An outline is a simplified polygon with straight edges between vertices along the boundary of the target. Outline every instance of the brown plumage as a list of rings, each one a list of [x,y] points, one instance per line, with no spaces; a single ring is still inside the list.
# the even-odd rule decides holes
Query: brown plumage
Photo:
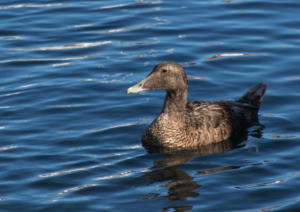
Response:
[[[155,89],[166,90],[166,95],[163,109],[157,117],[146,130],[142,137],[142,142],[145,148],[153,150],[157,148],[159,150],[167,149],[170,150],[197,149],[204,145],[212,144],[226,140],[238,135],[252,125],[257,123],[258,119],[257,115],[259,107],[266,89],[266,85],[262,83],[257,84],[239,99],[234,101],[195,101],[187,102],[188,90],[188,83],[186,75],[183,68],[179,64],[172,62],[164,62],[155,66],[152,72],[144,79],[127,90],[127,93],[136,93],[145,90],[150,90]]]

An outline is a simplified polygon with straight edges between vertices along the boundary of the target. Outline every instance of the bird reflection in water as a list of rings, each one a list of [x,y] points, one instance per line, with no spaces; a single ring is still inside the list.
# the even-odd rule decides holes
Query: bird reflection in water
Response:
[[[162,211],[186,211],[191,210],[194,206],[185,204],[179,205],[179,201],[183,201],[189,198],[196,198],[201,194],[196,190],[202,186],[196,182],[193,177],[188,174],[182,169],[179,166],[196,157],[201,156],[208,154],[219,153],[227,151],[232,149],[237,148],[243,147],[242,141],[246,141],[248,134],[247,134],[237,139],[233,139],[209,145],[203,146],[197,150],[186,152],[180,152],[160,151],[165,153],[165,158],[154,161],[153,170],[143,176],[148,179],[151,184],[159,182],[168,182],[161,186],[168,189],[167,197],[169,201],[174,203],[174,205],[168,206],[162,209]],[[227,170],[236,169],[241,167],[238,166],[228,166],[224,167],[220,167],[206,170],[202,170],[197,172],[199,174],[210,174],[220,172]],[[254,137],[261,137],[261,130],[264,128],[261,124],[260,128],[249,134]],[[153,150],[147,150],[153,153]]]

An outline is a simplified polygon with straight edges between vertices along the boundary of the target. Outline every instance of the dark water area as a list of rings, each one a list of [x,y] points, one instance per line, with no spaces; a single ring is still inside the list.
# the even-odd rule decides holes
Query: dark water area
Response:
[[[169,1],[158,0],[148,1],[99,1],[95,0],[81,1],[50,0],[40,1],[2,0],[0,4],[0,137],[0,211],[208,211],[300,211],[300,132],[300,74],[299,70],[300,40],[300,2],[296,0],[271,0],[259,1],[255,0]],[[229,99],[238,97],[257,82],[265,82],[269,85],[259,115],[261,125],[250,128],[248,137],[237,149],[226,146],[208,147],[201,153],[181,153],[175,154],[149,153],[141,146],[140,135],[160,111],[163,103],[164,93],[160,91],[152,91],[139,94],[125,95],[126,89],[147,75],[158,62],[173,61],[183,64],[190,79],[189,100],[206,100]]]

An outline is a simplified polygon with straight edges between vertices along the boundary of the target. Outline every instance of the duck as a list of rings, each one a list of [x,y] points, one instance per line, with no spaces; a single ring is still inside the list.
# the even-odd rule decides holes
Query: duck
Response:
[[[127,94],[133,93],[137,93],[148,90],[162,90],[166,91],[163,107],[161,111],[151,124],[146,129],[142,136],[142,145],[147,149],[151,151],[189,150],[202,148],[202,146],[214,144],[234,138],[239,136],[242,132],[246,132],[248,128],[258,123],[258,112],[267,87],[266,83],[258,83],[251,88],[243,95],[239,98],[234,100],[202,101],[188,101],[188,80],[184,69],[180,64],[173,62],[161,62],[154,67],[151,73],[142,80],[131,87],[127,89]]]

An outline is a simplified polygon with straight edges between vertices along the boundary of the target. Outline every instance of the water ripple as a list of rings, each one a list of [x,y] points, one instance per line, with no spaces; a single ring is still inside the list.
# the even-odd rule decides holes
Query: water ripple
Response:
[[[10,145],[9,146],[5,146],[1,147],[0,145],[0,151],[5,151],[13,149],[18,148],[18,146]],[[0,128],[1,130],[1,126]]]
[[[86,59],[100,55],[98,54],[90,54],[92,55],[88,55],[76,57],[56,58],[32,58],[16,59],[0,60],[0,63],[14,63],[31,62],[51,62],[62,61],[79,60]]]
[[[5,40],[9,41],[18,40],[23,40],[27,38],[23,36],[0,36],[0,40]]]
[[[131,126],[140,125],[149,124],[149,121],[146,121],[144,120],[142,121],[130,123],[127,123],[115,125],[109,126],[104,128],[94,129],[86,131],[88,133],[98,133],[107,131],[113,129],[122,128]]]
[[[83,189],[88,188],[99,186],[98,184],[84,184],[86,185],[82,185],[67,189],[63,190],[62,192],[58,192],[57,195],[64,195],[68,193],[79,191]]]
[[[145,168],[146,169],[136,170],[130,170],[118,173],[113,175],[105,176],[94,178],[94,180],[106,180],[120,178],[130,176],[137,173],[141,173],[149,171],[149,169]]]
[[[57,171],[49,173],[43,174],[38,175],[39,178],[43,178],[54,177],[62,175],[69,174],[73,173],[80,172],[88,170],[93,169],[104,166],[107,166],[111,164],[107,163],[102,163],[104,164],[100,164],[92,166],[85,167],[72,169],[61,171]]]
[[[0,98],[3,97],[7,97],[19,95],[23,93],[24,92],[8,92],[10,93],[0,94]]]
[[[275,180],[273,181],[261,183],[258,183],[250,185],[240,186],[236,186],[237,189],[245,189],[256,188],[261,187],[268,186],[280,183],[282,183],[285,181],[283,180]]]
[[[99,42],[81,43],[71,44],[67,44],[60,46],[50,46],[46,47],[32,48],[27,49],[23,48],[11,48],[11,50],[18,51],[37,51],[62,50],[71,49],[86,48],[91,47],[100,46],[108,44],[112,44],[114,42],[110,41],[101,41]]]
[[[128,3],[122,4],[118,4],[103,6],[98,9],[104,10],[109,9],[123,8],[134,7],[138,6],[151,5],[160,4],[161,2],[160,0],[158,1],[144,1]]]
[[[67,4],[61,3],[54,3],[52,4],[18,4],[14,5],[0,6],[0,10],[16,9],[29,8],[36,8],[53,7],[59,7]]]

